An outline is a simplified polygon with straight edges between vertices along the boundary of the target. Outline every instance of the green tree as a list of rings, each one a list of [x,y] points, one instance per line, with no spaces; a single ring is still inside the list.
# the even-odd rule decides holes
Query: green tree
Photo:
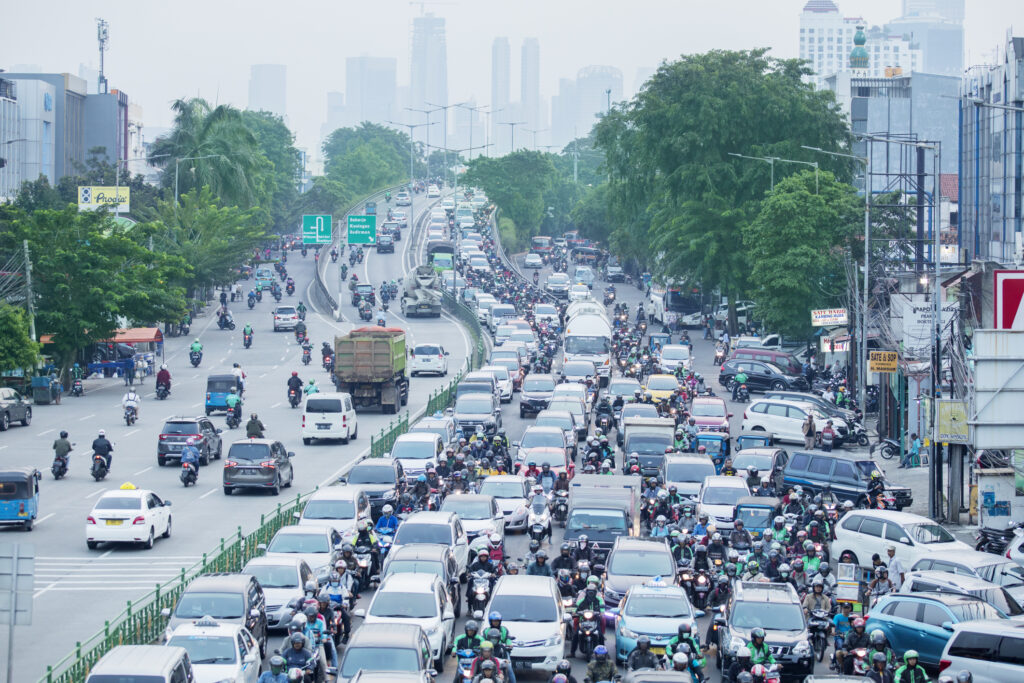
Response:
[[[213,107],[202,98],[178,99],[171,105],[175,115],[174,127],[168,135],[159,138],[153,143],[152,154],[154,162],[164,168],[161,180],[163,186],[174,192],[177,159],[178,193],[182,194],[198,187],[209,186],[223,205],[250,208],[260,206],[268,210],[273,192],[272,164],[263,153],[258,139],[246,124],[240,111],[228,105]]]
[[[536,235],[547,213],[547,198],[559,177],[549,155],[533,151],[519,151],[500,157],[478,157],[470,162],[469,168],[460,182],[482,188],[490,200],[500,207],[515,224],[520,240]]]
[[[312,186],[309,191],[300,195],[296,201],[296,215],[311,214],[330,214],[341,217],[356,197],[342,182],[325,176],[313,177]]]
[[[15,207],[27,213],[45,209],[56,210],[62,209],[68,204],[62,198],[60,192],[50,184],[48,178],[41,174],[36,180],[24,181],[13,203]]]
[[[27,370],[34,367],[37,362],[40,345],[30,338],[28,319],[24,310],[12,306],[6,303],[0,303],[0,372],[6,372],[18,370]]]
[[[377,124],[365,122],[354,128],[340,128],[331,133],[323,145],[325,172],[331,179],[342,183],[356,195],[363,195],[390,185],[398,184],[409,180],[409,166],[410,142],[407,134]],[[426,166],[422,158],[422,149],[417,145],[414,149],[414,167],[417,174],[425,173]]]
[[[580,231],[583,236],[603,244],[608,244],[613,231],[614,225],[609,207],[608,186],[605,182],[594,187],[586,188],[579,200],[571,210],[571,218],[573,223]]]
[[[301,168],[301,154],[294,145],[294,136],[280,116],[264,111],[257,112],[243,111],[241,115],[244,124],[254,136],[263,154],[272,164],[271,191],[269,210],[270,216],[270,227],[279,234],[287,234],[295,231],[296,224],[295,203],[298,197],[298,184]]]
[[[862,230],[863,202],[852,186],[836,181],[831,173],[820,173],[817,192],[814,171],[803,171],[779,182],[764,202],[757,217],[743,228],[744,250],[751,264],[751,295],[757,305],[758,317],[769,329],[804,339],[811,333],[810,314],[811,309],[835,307],[841,304],[846,288],[845,259],[858,257],[863,243],[858,238]]]

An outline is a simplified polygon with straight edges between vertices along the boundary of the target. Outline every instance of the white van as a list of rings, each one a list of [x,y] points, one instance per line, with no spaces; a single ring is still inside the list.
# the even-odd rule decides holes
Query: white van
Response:
[[[593,363],[603,386],[607,385],[610,374],[611,346],[612,331],[607,319],[599,315],[583,314],[570,319],[566,324],[564,344],[563,364],[573,361],[589,361]]]
[[[309,445],[315,440],[339,439],[344,443],[357,438],[358,425],[351,394],[339,392],[310,394],[306,399],[302,419],[302,440],[305,445]]]
[[[121,645],[113,648],[94,665],[89,673],[86,683],[105,683],[109,681],[116,681],[126,683],[194,683],[196,679],[187,651],[183,647],[159,645]]]
[[[563,611],[555,580],[549,577],[518,574],[499,577],[486,613],[501,612],[502,624],[516,637],[511,654],[511,661],[514,668],[526,665],[532,669],[553,671],[564,656],[566,628],[563,619]]]

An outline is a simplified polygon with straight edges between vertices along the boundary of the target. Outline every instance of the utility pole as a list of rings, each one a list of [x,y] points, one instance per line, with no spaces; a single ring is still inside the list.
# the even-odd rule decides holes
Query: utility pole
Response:
[[[524,125],[526,122],[499,122],[499,125],[509,125],[511,129],[511,145],[510,152],[515,152],[514,137],[514,131],[516,125]]]
[[[611,89],[609,88],[605,90],[606,98],[606,113],[610,112],[610,103]]]
[[[34,299],[32,285],[32,266],[30,258],[30,252],[27,238],[23,242],[23,246],[25,262],[26,286],[26,292],[27,310],[29,318],[30,336],[33,341],[37,341],[34,317]]]

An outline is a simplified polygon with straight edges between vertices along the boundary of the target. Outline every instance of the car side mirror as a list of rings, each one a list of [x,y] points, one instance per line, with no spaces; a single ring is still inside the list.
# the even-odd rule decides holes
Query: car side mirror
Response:
[[[298,512],[293,512],[292,517],[295,519],[301,519],[301,514]]]
[[[220,434],[221,434],[223,430],[221,428],[217,428],[216,430],[215,428],[215,433]]]
[[[444,352],[444,356],[449,356],[450,354],[450,352],[446,351]]]
[[[160,612],[161,616],[165,618],[169,618],[171,614],[171,612],[170,608],[162,608]]]
[[[339,484],[340,483],[343,484],[347,484],[347,476],[339,476],[337,480]]]
[[[248,664],[253,664],[257,662],[257,656],[256,652],[249,652],[243,660]]]
[[[909,538],[904,536],[899,539],[900,543],[909,545],[910,544],[910,540]]]
[[[719,614],[714,617],[714,623],[720,625],[725,625],[726,621],[724,614]]]
[[[260,610],[255,608],[254,608],[250,610],[250,616],[256,618],[260,617]]]
[[[446,608],[443,612],[442,616],[442,620],[454,620],[455,616],[454,611],[450,608]]]
[[[295,453],[291,451],[287,452],[287,458],[291,458],[295,457]]]
[[[164,500],[163,502],[163,506],[168,507],[170,507],[172,504],[170,500]]]
[[[732,413],[728,413],[727,416],[729,418],[731,418],[735,415]]]
[[[361,618],[365,617],[366,613],[366,610],[362,608],[358,608],[352,612],[353,616],[359,617]]]
[[[261,551],[266,552],[267,548],[267,546],[265,543],[261,543],[257,545],[257,549]]]
[[[950,621],[946,621],[942,622],[941,626],[944,630],[952,632],[953,630],[953,623]]]

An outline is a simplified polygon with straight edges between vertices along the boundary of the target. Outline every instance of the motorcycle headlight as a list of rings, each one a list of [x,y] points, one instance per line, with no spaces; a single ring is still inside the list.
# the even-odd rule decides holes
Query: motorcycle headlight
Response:
[[[811,652],[811,647],[808,641],[800,641],[793,649],[794,654],[802,656],[809,655]]]
[[[730,652],[736,652],[739,648],[743,647],[747,644],[743,639],[736,636],[733,636],[729,641],[727,650]]]

